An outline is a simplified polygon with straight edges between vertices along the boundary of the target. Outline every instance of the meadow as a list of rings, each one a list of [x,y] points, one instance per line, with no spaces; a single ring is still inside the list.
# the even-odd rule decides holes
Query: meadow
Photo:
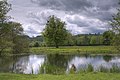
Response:
[[[119,80],[120,78],[120,74],[116,73],[97,73],[93,72],[91,73],[86,73],[76,74],[62,75],[51,75],[47,74],[43,75],[45,74],[37,75],[33,75],[29,74],[29,75],[20,74],[16,74],[4,73],[0,73],[0,80],[57,80],[55,79],[60,80]]]
[[[30,53],[41,54],[39,53],[50,54],[57,54],[55,53],[61,54],[65,54],[63,55],[70,54],[118,54],[116,50],[115,50],[113,46],[70,46],[72,47],[68,46],[66,47],[61,47],[57,48],[51,47],[34,47],[30,48]]]

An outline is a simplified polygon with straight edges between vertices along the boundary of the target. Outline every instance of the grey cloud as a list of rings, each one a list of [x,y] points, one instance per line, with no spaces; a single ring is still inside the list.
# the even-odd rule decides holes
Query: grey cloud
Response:
[[[108,10],[113,7],[118,7],[119,5],[118,6],[119,0],[91,0],[94,6],[98,7],[99,8],[101,9],[99,10]]]
[[[45,7],[53,9],[57,9],[71,11],[80,11],[84,9],[85,11],[85,7],[91,8],[92,7],[96,7],[100,9],[98,10],[108,10],[112,7],[118,7],[119,0],[113,0],[115,1],[111,0],[32,0],[30,1],[37,4],[41,7]]]
[[[87,33],[99,33],[100,32],[101,33],[105,31],[107,29],[101,29],[94,27],[93,28],[87,27],[86,30]]]
[[[110,8],[109,10],[100,10],[99,7],[96,11],[91,8],[87,8],[87,11],[82,14],[84,14],[91,17],[100,19],[100,20],[104,21],[108,21],[112,19],[112,15],[116,13],[117,12],[116,8],[118,7],[112,8],[114,7]]]
[[[72,12],[73,14],[75,13],[79,14],[80,13],[84,15],[90,16],[101,19],[102,20],[109,20],[113,17],[111,17],[113,13],[111,12],[110,11],[111,8],[118,8],[119,6],[118,4],[119,0],[113,0],[115,1],[111,0],[30,0],[34,3],[39,4],[40,7],[51,8],[49,9],[57,10],[66,11],[67,13],[67,14]]]
[[[91,1],[85,0],[31,0],[31,2],[38,4],[40,5],[38,6],[42,6],[48,8],[60,10],[71,11],[79,11],[81,9],[85,9],[85,7],[90,7],[93,5],[89,2]]]
[[[26,30],[26,32],[32,35],[32,33],[37,35],[42,30],[45,25],[46,21],[50,15],[54,15],[60,18],[68,24],[67,26],[68,30],[72,30],[72,33],[76,34],[83,33],[87,33],[102,32],[106,29],[100,29],[107,26],[108,28],[107,22],[112,19],[112,15],[116,13],[118,11],[116,10],[119,6],[118,4],[119,0],[9,0],[13,5],[13,9],[10,14],[12,16],[17,20],[21,22],[26,25],[32,24],[32,26],[28,26]],[[34,28],[38,27],[37,28],[37,29]],[[40,29],[40,31],[37,30]],[[30,27],[31,29],[28,28]],[[27,13],[27,17],[26,15]],[[36,24],[38,25],[35,25]],[[72,26],[74,27],[71,27]]]
[[[30,14],[29,12],[27,16],[31,21],[31,23],[35,23],[39,25],[45,25],[45,24],[47,20],[48,16],[45,12],[42,12],[38,13],[40,12],[36,13],[30,12]]]
[[[86,22],[86,21],[81,19],[81,18],[78,17],[80,16],[75,16],[71,18],[70,16],[66,18],[66,21],[70,23],[71,24],[75,24],[79,27],[88,27],[89,26]]]
[[[95,27],[100,26],[101,26],[101,27],[106,25],[108,23],[106,22],[105,22],[97,18],[89,17],[81,15],[70,15],[66,17],[66,21],[70,23],[71,24],[75,24],[79,27],[84,27],[97,26]]]

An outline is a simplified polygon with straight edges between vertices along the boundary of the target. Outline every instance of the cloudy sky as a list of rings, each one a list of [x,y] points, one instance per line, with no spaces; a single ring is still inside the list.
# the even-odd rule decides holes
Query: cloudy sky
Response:
[[[112,18],[112,15],[116,13],[118,11],[116,10],[119,6],[118,4],[119,0],[8,0],[12,5],[12,9],[9,13],[8,15],[12,16],[14,21],[20,22],[22,24],[26,34],[27,34],[30,36],[35,36],[40,35],[41,31],[44,29],[46,22],[46,21],[50,15],[54,15],[66,22],[67,26],[67,29],[72,32],[70,33],[76,34],[93,33],[102,32],[108,29],[109,25],[108,24],[108,20],[109,22]]]

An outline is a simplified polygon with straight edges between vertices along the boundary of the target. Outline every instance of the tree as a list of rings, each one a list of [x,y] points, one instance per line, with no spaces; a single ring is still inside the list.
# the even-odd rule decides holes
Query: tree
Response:
[[[78,46],[82,45],[86,46],[84,45],[89,45],[90,44],[90,40],[87,35],[87,34],[80,36],[76,36],[76,40],[75,44]]]
[[[34,45],[34,47],[39,47],[40,46],[38,42],[35,42]]]
[[[50,46],[55,46],[57,49],[59,46],[59,45],[63,44],[66,38],[68,31],[66,29],[65,22],[62,21],[58,18],[54,16],[50,16],[48,21],[47,22],[47,23],[43,32],[42,33],[43,36],[47,45]]]
[[[116,50],[120,51],[120,34],[116,34],[113,40],[113,43],[112,43]]]
[[[2,37],[8,32],[3,28],[6,26],[6,21],[7,23],[8,16],[6,16],[8,12],[9,12],[11,8],[10,4],[8,4],[6,0],[2,1],[0,1],[0,37]],[[4,32],[3,30],[4,29]]]
[[[90,45],[90,40],[88,36],[89,35],[84,35],[83,40],[83,44],[86,45]]]
[[[17,36],[15,39],[14,45],[12,49],[12,53],[15,54],[17,54],[25,52],[29,52],[29,42],[28,37],[27,39],[25,35],[19,35],[21,36]]]
[[[74,45],[73,36],[69,31],[66,37],[67,37],[67,38],[64,43],[63,45],[66,46],[73,46]]]
[[[24,37],[22,25],[20,23],[14,22],[10,22],[9,19],[10,17],[7,16],[7,13],[11,10],[11,6],[12,5],[8,4],[9,3],[5,0],[1,1],[0,2],[0,55],[6,50],[4,49],[9,49],[10,52],[15,53],[19,53],[24,52],[27,48],[28,50],[28,42],[26,38]]]
[[[5,15],[7,15],[7,14],[11,9],[11,4],[7,4],[9,3],[5,0],[1,1],[0,2],[0,24],[1,24],[7,21],[8,18],[9,20],[9,17]]]
[[[88,35],[90,36],[90,45],[94,45],[92,46],[97,45],[102,45],[103,43],[103,35],[99,33],[97,35],[96,33],[92,35]]]
[[[116,49],[120,51],[120,9],[118,9],[118,13],[114,15],[112,21],[110,23],[112,27],[112,29],[115,33],[113,44],[114,45]]]
[[[3,34],[0,38],[0,56],[1,54],[5,49],[13,46],[11,39],[12,38],[8,35],[10,35],[9,32],[9,27],[7,23],[4,23],[3,27],[1,29],[1,34]]]
[[[106,31],[103,33],[103,37],[104,39],[103,44],[108,45],[112,44],[112,41],[114,37],[115,33],[113,31],[109,30],[110,31]]]
[[[1,31],[3,32],[7,31],[6,32],[4,36],[0,38],[0,44],[1,42],[0,49],[0,53],[2,53],[5,49],[9,48],[10,50],[10,52],[14,53],[14,54],[23,52],[28,51],[29,43],[28,38],[27,40],[27,36],[26,38],[25,35],[23,33],[23,29],[21,24],[16,22],[7,22],[5,26],[3,27]]]
[[[83,37],[78,36],[74,36],[74,40],[73,38],[74,42],[75,47],[76,46],[80,46],[82,43]]]
[[[13,45],[12,48],[12,53],[17,54],[15,53],[19,54],[17,53],[27,52],[29,47],[29,41],[27,37],[23,34],[23,29],[21,24],[16,22],[8,22],[9,26],[9,36]]]
[[[8,1],[4,0],[2,1],[0,1],[0,56],[1,54],[4,50],[5,49],[10,46],[12,45],[10,41],[9,40],[8,36],[5,35],[7,35],[9,31],[7,30],[9,30],[8,27],[7,20],[8,22],[9,17],[5,15],[7,15],[7,14],[11,9],[11,5],[6,2]]]
[[[3,37],[6,33],[7,31],[4,30],[4,32],[2,31],[4,27],[5,27],[7,22],[10,17],[6,16],[7,14],[11,9],[11,5],[6,2],[8,1],[4,0],[2,1],[0,1],[0,37]]]
[[[92,36],[90,42],[91,45],[96,45],[97,43],[97,37],[96,36]]]

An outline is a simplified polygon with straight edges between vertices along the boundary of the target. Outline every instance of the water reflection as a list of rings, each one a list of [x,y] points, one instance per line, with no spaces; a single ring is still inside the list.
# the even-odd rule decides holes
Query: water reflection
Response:
[[[104,66],[104,67],[109,69],[110,68],[115,64],[119,67],[120,67],[120,56],[111,56],[105,55],[107,56],[98,55],[100,56],[81,55],[61,55],[55,54],[57,55],[36,55],[20,56],[3,57],[0,57],[0,72],[10,72],[26,74],[37,74],[39,73],[46,74],[44,73],[49,74],[64,74],[65,72],[69,73],[72,66],[73,64],[75,67],[76,71],[80,71],[79,70],[84,68],[85,70],[88,66],[88,64],[91,64],[93,67],[95,71],[100,69],[101,65]]]
[[[32,55],[28,56],[18,56],[6,57],[8,58],[4,57],[1,57],[0,60],[0,72],[12,72],[16,73],[31,74],[38,74],[39,73],[39,69],[41,66],[45,61],[46,56],[42,55]]]
[[[80,57],[76,56],[68,62],[68,66],[67,71],[68,73],[69,71],[70,70],[72,66],[70,65],[74,64],[77,69],[78,72],[79,70],[87,68],[89,64],[93,66],[94,70],[94,71],[99,70],[101,66],[109,69],[112,68],[113,65],[118,65],[116,66],[120,67],[120,57],[118,56],[110,56],[106,55],[108,56],[104,55],[106,56],[90,56],[86,58],[87,57],[82,57],[78,56]]]
[[[41,73],[54,74],[64,74],[66,70],[68,61],[73,57],[69,55],[69,56],[62,55],[56,54],[54,55],[47,55],[47,59],[41,69],[42,70]]]

